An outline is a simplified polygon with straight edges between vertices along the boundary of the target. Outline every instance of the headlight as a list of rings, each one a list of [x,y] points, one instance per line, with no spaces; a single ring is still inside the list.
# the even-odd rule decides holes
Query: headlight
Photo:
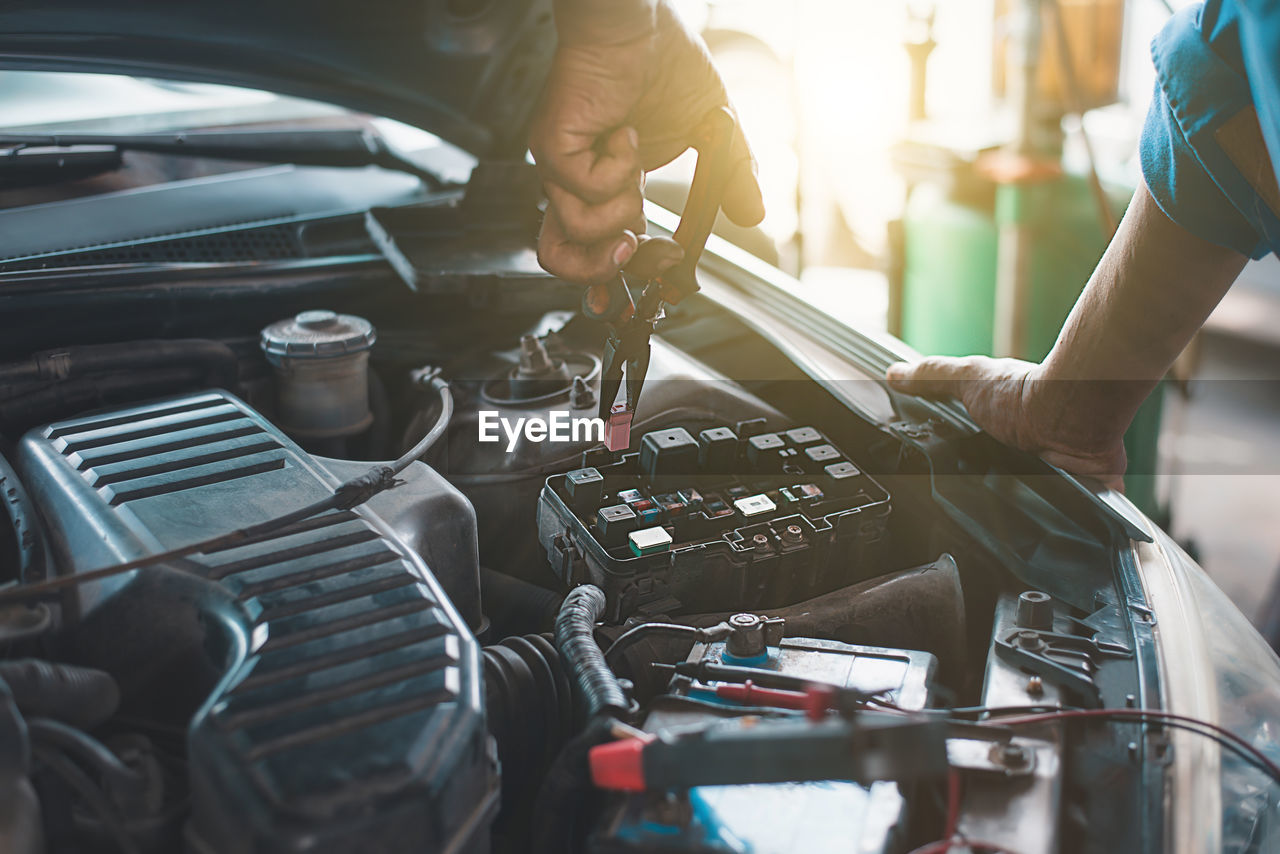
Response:
[[[1218,586],[1169,536],[1153,526],[1154,543],[1135,545],[1143,582],[1155,617],[1161,657],[1161,674],[1166,710],[1217,724],[1240,736],[1274,760],[1280,760],[1277,728],[1280,724],[1280,659]],[[1220,851],[1229,852],[1280,851],[1280,787],[1264,773],[1210,739],[1189,732],[1173,730],[1169,733],[1174,752],[1170,769],[1171,797],[1168,814],[1171,850],[1191,852]]]

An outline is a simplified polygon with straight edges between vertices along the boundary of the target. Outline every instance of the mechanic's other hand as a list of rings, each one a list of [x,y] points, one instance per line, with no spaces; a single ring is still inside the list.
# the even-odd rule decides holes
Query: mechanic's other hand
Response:
[[[992,436],[1009,445],[1040,455],[1042,459],[1067,471],[1096,478],[1108,486],[1122,491],[1126,460],[1122,433],[1100,432],[1097,425],[1105,420],[1075,404],[1078,381],[1046,379],[1041,365],[1019,360],[971,356],[962,358],[932,357],[913,363],[891,364],[886,374],[890,386],[899,391],[922,396],[954,396],[962,402],[975,422]]]
[[[590,284],[608,281],[631,257],[645,228],[643,205],[644,173],[672,161],[687,148],[693,130],[713,108],[729,104],[724,85],[701,38],[687,30],[666,0],[658,0],[656,14],[642,22],[609,20],[610,10],[626,5],[557,0],[557,20],[560,42],[532,128],[530,147],[542,175],[549,203],[539,240],[539,259],[546,270],[567,280]],[[754,160],[740,128],[732,146],[737,164],[721,207],[733,222],[748,227],[759,223],[764,213]]]

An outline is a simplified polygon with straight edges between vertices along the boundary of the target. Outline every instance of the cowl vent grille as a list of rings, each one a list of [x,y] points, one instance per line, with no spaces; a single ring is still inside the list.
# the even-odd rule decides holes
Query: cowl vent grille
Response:
[[[0,260],[0,272],[16,272],[50,268],[75,267],[114,264],[153,263],[220,263],[279,260],[301,258],[305,256],[296,224],[283,223],[275,225],[241,228],[107,245],[82,247],[24,257]]]

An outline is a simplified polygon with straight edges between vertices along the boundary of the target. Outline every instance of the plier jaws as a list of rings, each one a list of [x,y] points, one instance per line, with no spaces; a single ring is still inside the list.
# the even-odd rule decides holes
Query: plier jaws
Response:
[[[674,238],[655,237],[642,242],[622,272],[607,284],[593,286],[584,293],[582,307],[584,315],[614,324],[602,357],[599,415],[605,422],[605,444],[611,452],[626,449],[630,443],[630,427],[650,362],[650,341],[656,322],[662,317],[663,302],[675,304],[700,289],[694,271],[710,234],[732,171],[731,149],[736,123],[732,113],[722,106],[710,112],[696,130],[693,145],[698,155],[692,185]],[[658,260],[670,256],[672,242],[683,250],[679,261],[660,272]],[[644,286],[638,305],[632,298],[627,281]],[[625,382],[625,403],[615,401]]]

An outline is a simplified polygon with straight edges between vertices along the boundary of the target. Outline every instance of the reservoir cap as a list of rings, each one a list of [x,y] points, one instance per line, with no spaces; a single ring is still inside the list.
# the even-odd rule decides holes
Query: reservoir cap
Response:
[[[346,355],[371,349],[376,340],[376,333],[372,324],[366,319],[352,315],[340,314],[327,310],[303,311],[292,318],[279,321],[263,329],[259,345],[268,356],[295,358],[325,358]]]

